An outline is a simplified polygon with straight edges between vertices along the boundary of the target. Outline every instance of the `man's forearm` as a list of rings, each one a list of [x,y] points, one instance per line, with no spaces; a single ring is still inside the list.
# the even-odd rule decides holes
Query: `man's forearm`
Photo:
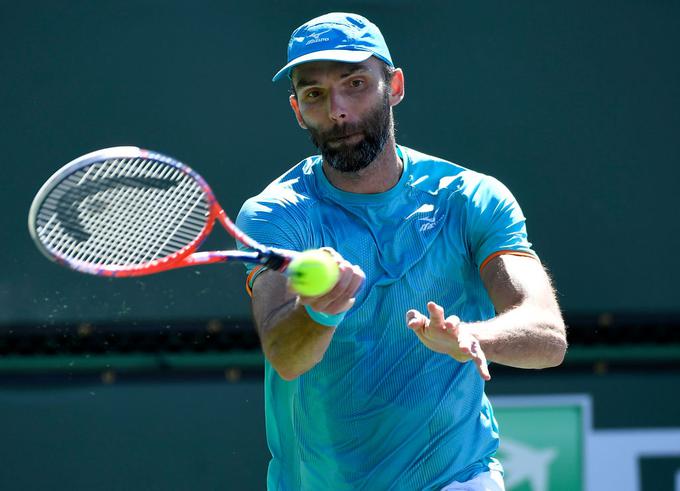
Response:
[[[298,303],[295,298],[274,310],[268,318],[263,320],[258,327],[264,354],[282,378],[286,380],[292,380],[314,367],[323,357],[332,339],[335,328],[320,325],[311,320],[304,307]]]
[[[336,328],[319,324],[312,319],[306,310],[305,305],[322,316],[330,323],[339,322],[339,315],[347,311],[354,305],[356,293],[366,276],[358,266],[352,265],[331,249],[325,248],[328,253],[338,261],[339,277],[336,283],[330,291],[318,297],[304,297],[292,293],[288,287],[286,277],[278,272],[267,270],[262,273],[253,284],[253,313],[264,353],[266,357],[282,378],[291,380],[310,370],[324,357]]]
[[[564,323],[560,314],[544,308],[536,307],[530,304],[521,304],[489,320],[475,323],[464,324],[478,340],[486,355],[488,360],[505,365],[521,368],[545,368],[559,365],[563,360],[567,345]]]

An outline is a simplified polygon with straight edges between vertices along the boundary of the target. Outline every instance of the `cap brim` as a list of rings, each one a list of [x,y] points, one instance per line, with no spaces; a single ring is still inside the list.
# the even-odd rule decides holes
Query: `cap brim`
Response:
[[[271,81],[275,82],[288,75],[293,68],[301,64],[316,61],[335,61],[349,63],[359,63],[364,61],[371,57],[373,53],[369,51],[331,50],[326,50],[306,54],[291,61],[278,71]]]

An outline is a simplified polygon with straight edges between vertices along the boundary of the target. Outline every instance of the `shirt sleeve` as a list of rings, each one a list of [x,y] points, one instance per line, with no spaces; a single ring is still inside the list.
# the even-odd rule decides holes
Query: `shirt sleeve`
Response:
[[[524,215],[518,203],[511,193],[501,182],[490,176],[482,176],[469,196],[467,214],[467,238],[474,261],[478,269],[482,269],[490,259],[500,254],[507,253],[537,257],[528,240]]]
[[[256,197],[245,202],[238,215],[235,222],[238,228],[254,240],[266,246],[297,251],[304,250],[304,232],[299,221],[293,216],[279,203]],[[250,295],[253,282],[267,268],[251,263],[245,263],[247,278],[246,289]],[[252,250],[237,241],[236,240],[237,249],[242,250]]]

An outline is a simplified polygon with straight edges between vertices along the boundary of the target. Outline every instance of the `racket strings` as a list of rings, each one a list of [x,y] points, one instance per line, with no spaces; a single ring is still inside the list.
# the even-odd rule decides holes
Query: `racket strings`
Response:
[[[182,206],[178,206],[180,202],[175,202],[174,207],[169,210],[169,216],[175,220],[166,220],[167,225],[163,233],[158,235],[153,247],[161,251],[175,251],[185,243],[187,238],[195,238],[203,227],[203,223],[200,224],[200,228],[196,231],[195,224],[191,219],[192,214],[200,202],[197,198],[195,189],[186,188],[182,197]],[[158,245],[164,237],[165,239],[160,246]]]
[[[140,248],[136,243],[131,250],[133,263],[145,262],[172,254],[185,246],[198,236],[203,227],[204,221],[197,229],[191,224],[187,223],[187,214],[185,210],[188,206],[191,211],[198,203],[195,189],[185,186],[178,200],[171,202],[160,199],[154,208],[145,210],[152,218],[153,227],[146,235],[152,241]]]
[[[123,202],[127,201],[130,206],[122,209],[119,218],[123,226],[127,223],[130,228],[126,230],[118,224],[112,232],[119,232],[110,236],[109,240],[119,241],[119,251],[107,259],[107,264],[122,262],[136,264],[147,258],[152,260],[162,256],[162,252],[148,243],[149,240],[153,241],[158,235],[164,233],[162,215],[163,207],[171,208],[171,203],[168,203],[161,193],[153,189],[144,190],[146,195],[144,199],[132,200],[126,197],[121,198]],[[160,175],[161,179],[171,179],[176,180],[177,175],[169,175],[170,168]],[[146,220],[134,220],[136,214],[146,218]]]
[[[106,249],[110,246],[104,240],[118,240],[117,247],[118,256],[125,252],[126,248],[131,241],[120,237],[121,233],[124,231],[121,222],[129,217],[130,211],[130,206],[125,206],[127,196],[130,192],[126,192],[117,200],[118,209],[117,213],[112,217],[100,216],[99,228],[93,228],[100,232],[93,235],[91,243],[86,245],[82,243],[76,243],[75,249],[77,253],[73,255],[74,259],[90,262],[95,262],[98,257],[101,257],[101,263],[107,265],[114,262],[111,256],[114,251]],[[128,221],[129,231],[129,238],[134,238],[135,228],[135,223],[132,221]],[[91,200],[102,199],[106,199],[106,196],[102,196],[92,195]],[[93,206],[92,201],[88,205]],[[82,206],[86,206],[84,201]],[[108,251],[108,257],[105,256]],[[83,218],[88,218],[87,215]]]
[[[124,190],[115,189],[108,192],[119,192],[118,196],[112,196],[111,200],[117,212],[111,218],[104,216],[100,217],[100,225],[103,233],[98,236],[98,247],[97,252],[104,252],[104,248],[108,248],[110,244],[108,241],[116,241],[116,249],[108,251],[109,255],[103,258],[103,264],[107,265],[120,263],[131,264],[137,264],[135,257],[149,252],[149,247],[144,241],[150,237],[150,233],[159,231],[158,216],[153,211],[154,204],[163,205],[163,200],[159,198],[159,191],[152,189],[145,189],[140,192],[132,187]],[[88,257],[86,261],[91,262],[93,257]],[[138,216],[147,220],[134,219]],[[131,196],[137,191],[138,196]],[[164,179],[169,176],[160,176]]]
[[[149,248],[144,245],[144,221],[135,219],[136,214],[140,214],[152,220],[154,217],[149,214],[149,203],[154,201],[154,193],[146,189],[144,194],[153,196],[138,196],[131,200],[131,192],[123,193],[117,197],[118,212],[111,217],[104,216],[100,217],[100,228],[101,234],[97,234],[93,244],[93,249],[88,257],[76,258],[91,262],[98,254],[102,255],[102,263],[108,265],[122,262],[135,264],[136,262],[132,256]],[[111,249],[108,241],[116,241],[116,249]],[[147,233],[158,228],[153,225],[146,227]],[[135,208],[135,204],[140,205]]]
[[[60,241],[52,244],[63,254],[67,257],[79,259],[83,259],[84,254],[88,254],[90,258],[101,251],[97,239],[103,235],[101,229],[99,234],[89,235],[87,241],[75,240],[74,234],[70,233],[69,229],[76,223],[78,228],[83,226],[80,220],[82,216],[79,209],[77,218],[68,214],[60,213],[57,206],[57,213],[53,216],[61,218],[61,229],[67,233],[62,235]],[[107,168],[104,166],[89,166],[86,173],[80,172],[75,175],[68,178],[59,186],[65,189],[72,190],[71,195],[75,204],[80,201],[85,202],[82,195],[82,191],[78,192],[79,186],[86,185],[88,177],[92,180],[106,177],[101,175],[101,171]],[[91,185],[90,188],[92,198],[97,195],[98,190],[93,190]],[[93,201],[88,204],[94,206]],[[63,245],[67,242],[68,246]],[[81,205],[76,208],[80,209]],[[96,169],[94,173],[92,169]]]
[[[186,182],[180,182],[177,190],[179,194],[170,196],[156,190],[144,190],[144,197],[136,196],[134,200],[123,195],[121,201],[130,205],[122,210],[115,227],[110,227],[108,240],[118,241],[119,250],[107,258],[106,264],[122,263],[129,264],[137,264],[169,255],[191,242],[199,233],[195,233],[177,237],[173,243],[174,248],[170,250],[158,246],[159,240],[167,236],[166,242],[172,238],[169,231],[173,226],[175,221],[180,222],[175,227],[181,225],[182,210],[178,203],[187,201]],[[161,177],[175,180],[182,176],[176,171],[170,176],[164,175]],[[179,201],[172,201],[175,197]],[[140,203],[141,207],[134,207]],[[134,219],[141,216],[141,220]]]
[[[156,242],[159,235],[167,233],[164,229],[160,214],[162,209],[175,210],[159,190],[148,189],[143,190],[141,196],[139,190],[128,189],[123,192],[118,191],[118,214],[112,217],[102,216],[100,221],[103,226],[102,233],[98,235],[99,240],[94,243],[97,248],[93,251],[94,255],[102,255],[102,263],[106,265],[121,263],[134,264],[141,262],[145,259],[151,260],[163,256],[164,251],[149,243],[149,239]],[[109,245],[111,240],[117,244],[115,250],[109,250],[107,255],[102,254]],[[187,237],[184,242],[190,242],[193,237]],[[93,260],[92,255],[85,259],[89,262]]]
[[[93,163],[71,175],[58,184],[44,201],[38,213],[37,230],[42,243],[60,257],[103,266],[123,266],[138,265],[170,256],[192,244],[206,227],[210,204],[203,187],[188,174],[172,165],[147,158],[109,159]]]
[[[99,262],[105,265],[113,262],[111,257],[103,257],[109,244],[104,240],[120,240],[116,247],[119,253],[123,253],[130,240],[121,240],[120,233],[124,230],[120,222],[129,218],[130,213],[129,206],[124,206],[126,201],[131,201],[126,197],[131,193],[127,192],[118,197],[117,204],[114,196],[100,196],[99,191],[89,196],[90,202],[83,201],[80,207],[87,206],[94,206],[98,199],[108,199],[111,205],[117,205],[116,214],[111,217],[103,215],[100,218],[99,228],[91,226],[96,224],[91,221],[94,214],[79,215],[86,221],[90,221],[89,226],[99,232],[91,236],[89,243],[75,242],[69,250],[63,252],[74,259],[89,262]],[[135,226],[134,221],[127,221],[129,238],[134,238]],[[99,171],[92,175],[93,179],[103,179],[109,177],[110,172],[105,172],[103,176]],[[79,179],[79,185],[82,185],[83,181]],[[96,258],[101,256],[100,261],[96,261]]]

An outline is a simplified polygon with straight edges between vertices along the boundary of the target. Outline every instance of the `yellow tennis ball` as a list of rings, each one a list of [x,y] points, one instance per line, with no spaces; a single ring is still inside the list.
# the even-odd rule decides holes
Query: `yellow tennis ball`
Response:
[[[302,252],[292,260],[287,269],[287,272],[292,288],[301,295],[314,297],[323,295],[331,290],[337,282],[339,277],[339,269],[336,261],[329,253],[316,249]]]

